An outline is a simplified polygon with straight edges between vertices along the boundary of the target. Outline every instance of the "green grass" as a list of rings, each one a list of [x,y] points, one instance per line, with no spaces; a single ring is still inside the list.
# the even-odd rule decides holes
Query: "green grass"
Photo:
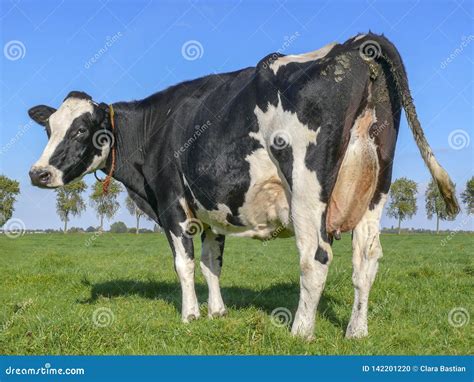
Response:
[[[472,350],[472,322],[457,328],[448,323],[448,314],[453,308],[462,307],[472,312],[474,235],[456,234],[445,247],[441,245],[442,235],[382,235],[384,254],[371,295],[369,310],[369,337],[359,340],[346,340],[343,335],[350,316],[353,299],[350,236],[346,235],[334,245],[334,258],[317,316],[316,340],[309,343],[291,336],[287,328],[273,325],[270,312],[279,307],[288,308],[294,315],[298,298],[298,260],[293,239],[276,240],[265,245],[257,241],[231,238],[227,240],[221,281],[223,297],[229,309],[229,316],[209,321],[206,310],[207,288],[197,265],[197,290],[203,318],[185,326],[180,321],[180,290],[172,264],[172,257],[164,236],[156,234],[105,234],[92,240],[92,234],[30,234],[13,240],[0,234],[0,353],[5,354],[470,354]],[[101,327],[94,324],[93,315],[100,308],[109,308],[115,318],[109,326]],[[200,248],[196,240],[196,254]]]

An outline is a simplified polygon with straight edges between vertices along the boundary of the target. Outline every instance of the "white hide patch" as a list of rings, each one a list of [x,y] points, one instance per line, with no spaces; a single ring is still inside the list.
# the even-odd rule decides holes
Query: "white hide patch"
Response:
[[[271,63],[269,67],[273,70],[274,74],[276,75],[280,67],[284,66],[290,63],[296,62],[297,63],[303,63],[320,59],[324,58],[332,49],[338,43],[334,42],[327,45],[317,50],[303,54],[297,55],[289,55],[282,57],[278,58],[278,59]]]

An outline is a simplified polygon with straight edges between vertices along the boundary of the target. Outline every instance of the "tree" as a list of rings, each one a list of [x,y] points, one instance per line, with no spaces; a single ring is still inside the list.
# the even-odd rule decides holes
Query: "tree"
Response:
[[[391,185],[390,194],[390,198],[391,200],[387,211],[387,215],[398,219],[398,234],[400,234],[402,221],[411,218],[417,211],[416,199],[417,189],[417,185],[414,181],[404,177],[398,179]]]
[[[426,203],[425,205],[428,219],[431,220],[434,215],[436,215],[436,233],[439,234],[439,220],[452,220],[455,218],[449,215],[446,210],[446,206],[444,201],[435,182],[431,180],[425,193]]]
[[[110,227],[110,232],[115,233],[127,233],[128,229],[126,225],[121,221],[117,222],[114,222]]]
[[[467,181],[465,191],[461,193],[461,197],[462,201],[466,206],[466,210],[467,214],[474,214],[474,177],[470,177],[472,178]]]
[[[95,182],[92,187],[92,193],[90,196],[90,205],[96,210],[97,216],[100,220],[100,224],[99,231],[103,231],[103,224],[104,218],[111,219],[115,214],[120,206],[117,200],[118,196],[122,190],[121,184],[112,179],[108,189],[108,193],[103,193],[103,187],[102,182],[98,181]]]
[[[0,175],[0,228],[11,218],[14,211],[14,204],[16,201],[16,196],[20,193],[19,182],[10,179],[4,175]]]
[[[64,223],[64,233],[67,233],[67,225],[70,218],[72,216],[80,215],[82,211],[84,211],[86,207],[83,199],[81,194],[86,190],[87,186],[85,182],[81,180],[74,182],[70,183],[62,187],[56,189],[57,198],[56,202],[56,206],[57,212],[60,218]]]
[[[139,232],[139,225],[141,217],[143,217],[147,218],[147,215],[140,209],[138,207],[133,200],[129,195],[127,195],[126,200],[126,207],[130,215],[135,216],[136,221],[136,225],[135,232],[137,235]]]

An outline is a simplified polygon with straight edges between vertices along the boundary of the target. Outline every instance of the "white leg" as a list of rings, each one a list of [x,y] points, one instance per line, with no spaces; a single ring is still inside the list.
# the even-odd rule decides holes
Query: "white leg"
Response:
[[[353,249],[353,274],[352,278],[354,287],[354,301],[351,318],[346,331],[346,338],[360,338],[368,335],[368,327],[367,320],[369,293],[372,285],[375,279],[378,268],[378,261],[382,256],[382,249],[379,238],[379,226],[381,216],[386,199],[386,195],[382,195],[380,202],[373,210],[367,210],[362,219],[354,229],[352,241]]]
[[[208,315],[210,318],[223,316],[227,313],[221,294],[219,282],[219,278],[221,273],[224,244],[225,235],[215,235],[209,228],[202,233],[202,239],[201,270],[207,282],[209,290],[208,307]]]
[[[182,321],[186,323],[200,316],[197,297],[195,292],[194,273],[193,244],[192,239],[182,236],[177,237],[171,231],[170,233],[175,263],[175,268],[181,285],[182,293]]]

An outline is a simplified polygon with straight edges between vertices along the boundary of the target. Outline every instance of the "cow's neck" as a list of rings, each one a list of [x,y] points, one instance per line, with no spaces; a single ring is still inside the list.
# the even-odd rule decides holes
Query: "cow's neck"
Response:
[[[113,170],[113,178],[114,178],[136,193],[143,194],[143,185],[144,181],[142,171],[144,160],[144,142],[145,132],[147,128],[146,110],[135,106],[134,102],[128,103],[122,102],[113,105],[114,109],[114,127],[113,131],[115,142],[115,166]],[[112,156],[110,153],[103,171],[108,174],[112,165]],[[112,130],[110,124],[109,128]]]

